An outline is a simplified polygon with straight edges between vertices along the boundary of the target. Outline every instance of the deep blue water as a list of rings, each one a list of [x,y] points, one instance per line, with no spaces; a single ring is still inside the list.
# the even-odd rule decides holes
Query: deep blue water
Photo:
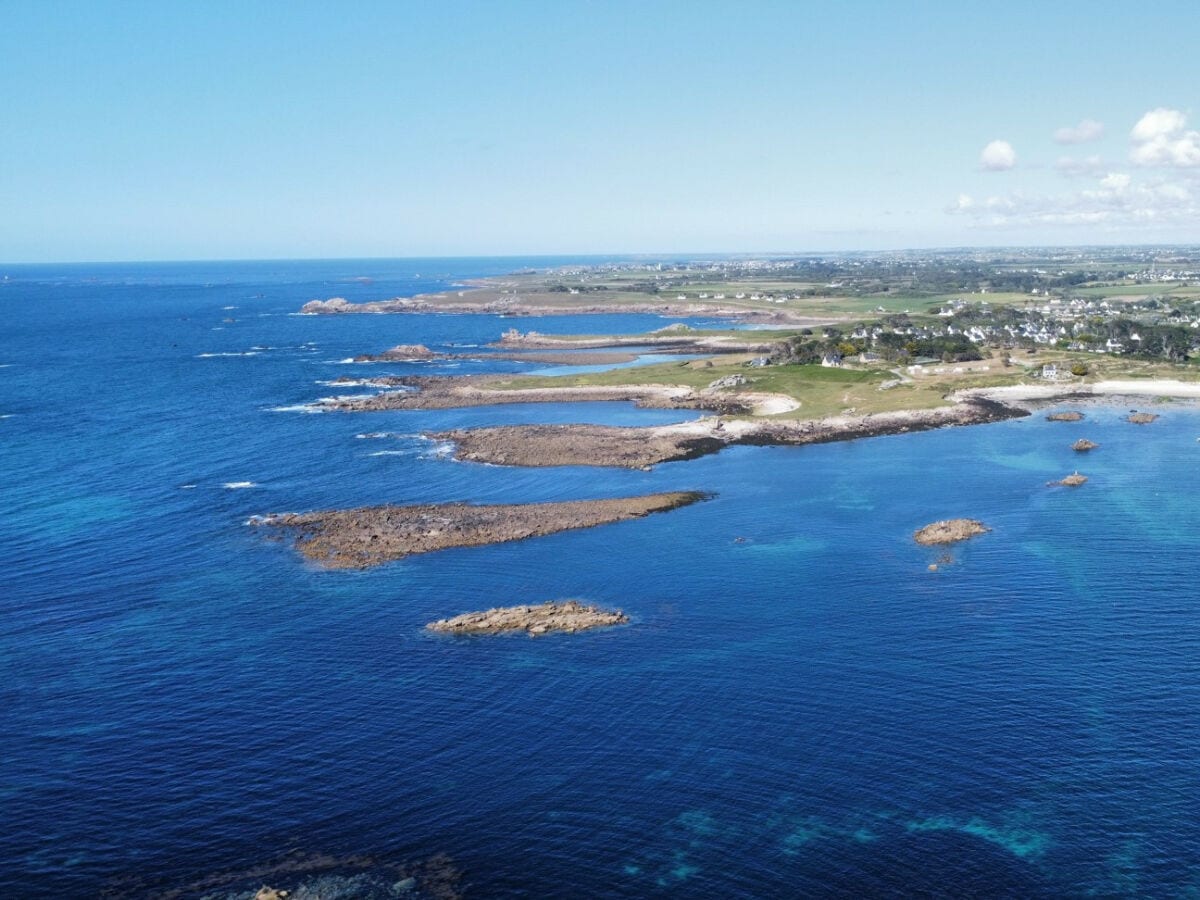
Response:
[[[424,429],[512,422],[659,423],[692,415],[612,404],[478,408],[458,411],[308,415],[289,409],[338,390],[320,383],[349,373],[522,371],[517,362],[344,366],[342,359],[400,343],[483,345],[513,325],[554,333],[651,330],[665,323],[648,315],[506,321],[495,316],[290,316],[312,298],[382,299],[547,260],[398,261],[8,267],[0,284],[0,611],[0,896],[92,896],[107,890],[145,897],[203,882],[188,895],[250,896],[263,880],[294,888],[303,876],[245,874],[287,852],[408,861],[449,853],[473,896],[949,896],[1180,895],[1200,891],[1200,466],[1200,413],[1184,404],[1165,405],[1153,426],[1129,426],[1120,405],[1089,407],[1083,424],[1048,423],[1041,415],[994,425],[802,448],[742,448],[649,471],[496,468],[451,462],[413,435]],[[243,523],[254,513],[388,502],[544,500],[612,496],[673,489],[713,491],[712,501],[646,519],[518,543],[425,555],[367,572],[319,572]],[[571,637],[446,640],[423,633],[424,622],[472,608],[574,596],[627,610],[631,627]],[[955,564],[926,571],[941,552],[915,546],[910,532],[930,520],[958,515],[981,517],[995,530],[954,551]],[[1092,480],[1075,491],[1044,486],[1079,466]],[[1068,446],[1081,435],[1102,445],[1082,460]]]

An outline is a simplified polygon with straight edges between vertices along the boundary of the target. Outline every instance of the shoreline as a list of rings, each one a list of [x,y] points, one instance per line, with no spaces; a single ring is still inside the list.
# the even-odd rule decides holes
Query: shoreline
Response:
[[[657,464],[695,459],[734,446],[801,446],[996,422],[1029,416],[1036,409],[1063,400],[1107,401],[1125,397],[1157,397],[1200,400],[1200,383],[1157,380],[1150,382],[1106,381],[1091,385],[1017,386],[962,391],[951,395],[952,406],[806,420],[755,419],[707,417],[691,422],[663,426],[537,425],[506,425],[425,433],[428,438],[454,444],[453,459],[503,466],[549,467],[566,465],[647,469]]]
[[[454,314],[487,314],[520,317],[575,315],[598,315],[620,313],[657,315],[670,318],[706,317],[737,320],[755,324],[776,324],[799,327],[826,324],[838,321],[838,317],[816,317],[785,309],[765,309],[684,301],[650,300],[643,302],[602,301],[592,296],[581,302],[559,301],[555,295],[542,291],[524,292],[545,299],[544,303],[534,303],[519,295],[504,294],[498,281],[483,279],[469,283],[469,287],[359,303],[353,303],[339,297],[311,300],[303,304],[297,315],[375,315],[425,313]]]
[[[454,444],[453,458],[463,461],[512,466],[543,467],[570,465],[646,469],[664,462],[685,461],[716,453],[729,446],[800,446],[995,422],[1029,415],[1029,411],[987,400],[973,400],[927,410],[910,410],[854,416],[838,416],[815,420],[729,419],[710,417],[674,425],[641,427],[582,425],[524,425],[487,427],[426,433],[425,437]]]

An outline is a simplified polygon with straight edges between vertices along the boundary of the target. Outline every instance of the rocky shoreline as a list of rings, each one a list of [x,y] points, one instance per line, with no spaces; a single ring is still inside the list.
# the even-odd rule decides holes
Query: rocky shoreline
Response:
[[[628,427],[585,425],[529,425],[489,427],[430,433],[427,438],[454,443],[454,457],[460,460],[509,466],[598,466],[644,468],[661,463],[694,459],[734,445],[799,446],[999,421],[1029,415],[1026,410],[980,400],[926,410],[894,412],[860,416],[842,416],[819,420],[760,420],[708,418],[676,425],[649,427]]]
[[[732,395],[697,390],[683,386],[641,385],[548,387],[513,389],[502,387],[510,378],[488,375],[435,377],[415,376],[372,379],[368,382],[380,386],[408,388],[364,397],[336,397],[316,402],[314,408],[343,412],[360,412],[444,409],[518,403],[617,401],[632,402],[641,407],[652,408],[700,409],[725,414],[748,413],[752,408]]]
[[[523,631],[532,636],[555,632],[574,633],[601,627],[608,627],[629,623],[629,617],[619,610],[610,611],[594,606],[587,606],[575,600],[494,608],[486,611],[465,613],[458,616],[429,623],[426,628],[432,632],[455,635],[490,635]]]
[[[249,524],[292,535],[296,550],[310,561],[329,569],[358,569],[376,566],[412,555],[456,547],[483,546],[628,520],[693,504],[707,497],[700,492],[670,492],[623,498],[505,505],[476,505],[461,503],[436,505],[394,506],[390,505],[298,513],[273,514],[252,519]]]
[[[413,297],[356,303],[337,297],[324,300],[316,299],[303,304],[298,313],[306,315],[393,314],[418,313],[466,314],[493,314],[510,316],[597,315],[616,313],[650,314],[674,318],[701,317],[729,319],[749,323],[795,326],[829,324],[835,317],[813,317],[784,309],[770,310],[694,302],[662,301],[632,302],[585,300],[570,301],[551,299],[554,295],[530,291],[541,302],[532,302],[519,296],[498,294],[491,285],[479,285],[461,292],[421,294]]]

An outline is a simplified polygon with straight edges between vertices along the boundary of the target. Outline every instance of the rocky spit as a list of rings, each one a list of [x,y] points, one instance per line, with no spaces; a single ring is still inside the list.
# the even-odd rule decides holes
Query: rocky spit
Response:
[[[1074,422],[1084,420],[1084,414],[1077,411],[1064,411],[1048,414],[1046,417],[1048,421],[1053,421]]]
[[[628,427],[585,425],[529,425],[489,427],[432,433],[425,436],[455,444],[454,456],[460,460],[511,466],[549,466],[570,465],[645,468],[659,463],[694,459],[733,445],[805,445],[997,421],[1029,414],[1022,410],[986,401],[971,401],[933,409],[799,421],[779,419],[706,419],[674,425],[647,427]],[[716,404],[721,397],[708,393],[700,399]]]
[[[1159,417],[1157,414],[1144,412],[1133,412],[1127,417],[1127,421],[1134,424],[1148,424],[1153,422]]]
[[[623,498],[509,505],[475,505],[463,503],[409,506],[381,506],[302,513],[274,514],[250,520],[253,526],[277,530],[294,537],[296,549],[308,560],[330,569],[359,569],[375,566],[412,555],[456,547],[483,546],[627,520],[686,506],[706,498],[700,492],[670,492]]]
[[[1092,450],[1098,447],[1098,444],[1090,440],[1081,438],[1071,445],[1073,450],[1079,452],[1084,452]]]
[[[426,434],[429,439],[454,443],[454,457],[459,460],[497,465],[536,467],[567,466],[603,466],[633,468],[646,468],[662,462],[692,459],[720,449],[725,443],[713,438],[675,434],[664,428],[647,428],[573,424],[569,425],[525,425],[476,428]]]
[[[914,533],[914,540],[918,543],[924,545],[940,545],[958,542],[992,530],[980,521],[966,518],[958,518],[935,522],[925,526]]]
[[[439,633],[457,635],[489,635],[523,631],[532,636],[556,632],[574,633],[595,628],[626,624],[630,618],[620,611],[608,611],[595,606],[588,606],[574,600],[495,608],[480,612],[470,612],[448,619],[438,620],[426,626],[428,630]]]
[[[632,402],[642,407],[700,409],[727,414],[748,413],[751,407],[734,396],[694,390],[690,388],[655,385],[575,386],[511,389],[503,387],[503,383],[512,379],[492,376],[425,377],[424,376],[372,378],[374,384],[405,388],[364,397],[336,397],[321,401],[313,406],[323,410],[346,412],[369,412],[406,409],[443,409],[515,403],[616,401]]]

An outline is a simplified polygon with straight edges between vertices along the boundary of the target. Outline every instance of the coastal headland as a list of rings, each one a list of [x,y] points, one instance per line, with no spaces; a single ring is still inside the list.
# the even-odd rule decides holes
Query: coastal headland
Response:
[[[483,546],[624,521],[690,505],[706,498],[701,492],[670,492],[631,497],[542,503],[498,505],[449,504],[404,506],[389,505],[298,513],[273,514],[252,519],[250,524],[292,535],[296,550],[311,562],[329,569],[359,569],[372,567],[413,555],[457,547]]]
[[[454,458],[467,461],[516,466],[557,466],[568,465],[643,468],[666,462],[690,460],[734,445],[795,446],[832,442],[997,421],[1028,415],[1026,410],[981,399],[933,409],[890,412],[869,415],[833,417],[815,420],[705,418],[692,422],[656,427],[627,427],[584,425],[536,425],[502,426],[429,433],[427,438],[454,443]]]

